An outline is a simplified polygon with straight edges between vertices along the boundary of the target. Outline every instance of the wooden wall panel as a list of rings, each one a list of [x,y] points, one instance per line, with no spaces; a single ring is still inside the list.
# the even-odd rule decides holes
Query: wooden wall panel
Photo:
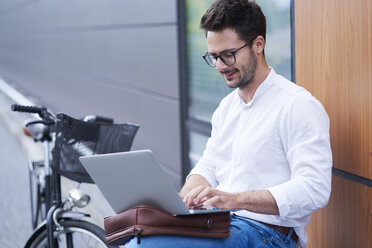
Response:
[[[295,36],[296,58],[296,82],[311,91],[324,105],[330,117],[331,123],[331,134],[332,148],[334,155],[334,167],[372,179],[372,123],[372,100],[372,0],[330,0],[326,1],[320,0],[295,0]]]
[[[372,179],[372,0],[295,0],[295,38],[296,60],[296,83],[308,89],[317,99],[322,102],[328,113],[331,121],[331,139],[334,167],[362,177]],[[351,247],[366,248],[372,247],[372,188],[333,175],[332,192],[329,205],[313,214],[312,219],[307,229],[309,237],[309,248],[347,248]]]
[[[307,228],[307,232],[309,239],[308,248],[351,248],[355,247],[362,248],[368,248],[372,247],[372,207],[371,203],[372,195],[372,188],[334,176],[332,184],[333,190],[330,200],[327,207],[319,211],[315,212],[312,216],[312,220]]]

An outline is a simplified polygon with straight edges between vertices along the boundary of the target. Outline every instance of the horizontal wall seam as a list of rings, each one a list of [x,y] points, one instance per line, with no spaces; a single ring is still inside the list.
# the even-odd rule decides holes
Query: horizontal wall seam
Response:
[[[123,81],[118,81],[96,75],[91,74],[87,72],[81,72],[69,67],[49,63],[45,63],[38,61],[28,61],[24,57],[22,61],[22,58],[20,54],[17,56],[13,56],[13,60],[15,60],[19,63],[26,65],[31,63],[41,68],[47,68],[50,72],[55,73],[63,73],[78,79],[81,78],[97,85],[101,85],[105,87],[109,87],[111,88],[133,93],[140,94],[156,98],[173,103],[178,104],[178,98],[157,92],[144,88],[138,86],[132,85]],[[0,54],[4,58],[6,58],[6,54]]]
[[[85,25],[63,26],[37,27],[26,27],[13,29],[9,32],[0,32],[8,35],[11,34],[17,34],[22,33],[22,35],[29,34],[43,34],[64,33],[87,32],[96,31],[100,31],[123,30],[128,29],[151,28],[175,26],[176,26],[178,22],[164,22],[162,23],[145,23],[123,24],[97,25]]]
[[[372,187],[372,180],[346,171],[340,169],[334,168],[332,168],[332,174],[335,176],[337,176],[350,181],[364,185],[368,187]]]
[[[7,6],[0,9],[0,16],[2,16],[2,17],[6,15],[22,9],[36,3],[42,1],[40,0],[24,0],[26,1],[16,3],[12,3]]]

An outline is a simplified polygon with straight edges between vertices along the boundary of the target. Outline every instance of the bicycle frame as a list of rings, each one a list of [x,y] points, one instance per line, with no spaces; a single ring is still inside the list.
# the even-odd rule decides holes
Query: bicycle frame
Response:
[[[48,210],[46,220],[41,223],[34,231],[29,240],[33,240],[35,236],[39,235],[39,233],[45,229],[47,230],[48,247],[53,248],[58,246],[56,238],[53,235],[55,228],[59,228],[58,221],[65,219],[80,219],[84,217],[89,217],[89,214],[73,211],[62,210],[63,204],[61,190],[61,176],[58,174],[53,172],[50,165],[50,146],[51,140],[43,140],[44,154],[44,176],[45,198],[46,209]],[[66,234],[67,247],[73,247],[72,242],[72,234]],[[27,242],[25,247],[28,247],[29,241]]]
[[[50,146],[51,140],[43,140],[44,154],[44,177],[45,197],[45,201],[47,212],[47,217],[45,223],[47,230],[48,243],[48,247],[52,248],[56,246],[55,238],[53,237],[54,221],[53,217],[56,210],[61,207],[62,203],[61,190],[61,176],[57,174],[52,172],[50,164]]]
[[[51,198],[52,194],[51,194],[53,189],[52,186],[51,174],[50,161],[50,142],[48,141],[43,141],[44,151],[44,179],[46,194],[46,209],[50,209],[53,203],[53,199]]]
[[[53,141],[51,128],[47,127],[43,132],[42,136],[38,140],[43,142],[44,158],[43,162],[44,164],[44,175],[40,179],[42,180],[41,184],[44,186],[45,192],[45,204],[47,212],[47,216],[45,221],[36,229],[29,239],[30,241],[36,235],[45,227],[47,231],[48,247],[53,248],[58,246],[57,242],[53,235],[53,231],[58,220],[55,214],[58,209],[62,209],[63,205],[61,191],[61,177],[58,173],[53,173],[50,163],[51,159],[50,155],[51,153],[50,145]],[[11,109],[18,112],[17,107],[24,112],[31,112],[38,113],[39,115],[46,123],[39,121],[34,121],[28,124],[42,123],[46,125],[55,125],[56,119],[44,108],[32,107],[18,106],[14,106],[16,107]],[[67,239],[68,247],[72,247],[72,239],[71,234],[67,234]],[[85,216],[89,216],[88,214],[76,213],[74,217],[78,216],[81,218]],[[63,214],[58,218],[64,218]],[[28,242],[26,244],[26,248],[27,246]]]

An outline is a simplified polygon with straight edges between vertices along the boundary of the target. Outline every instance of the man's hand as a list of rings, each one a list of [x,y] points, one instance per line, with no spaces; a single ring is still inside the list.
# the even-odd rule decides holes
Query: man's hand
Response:
[[[270,192],[266,190],[253,191],[236,193],[230,193],[226,192],[213,188],[209,186],[198,186],[192,190],[187,193],[183,199],[185,203],[189,208],[202,206],[209,206],[218,208],[223,209],[244,209],[258,213],[275,215],[279,215],[279,210],[275,201]]]
[[[192,190],[198,187],[199,186],[210,186],[210,185],[205,178],[199,175],[194,174],[189,177],[179,193],[179,194],[182,199]]]
[[[183,199],[185,203],[189,208],[196,207],[202,205],[206,206],[210,206],[223,209],[232,208],[237,208],[237,203],[238,193],[229,193],[218,190],[209,186],[198,186],[189,192]]]
[[[191,175],[186,182],[179,194],[185,203],[189,208],[198,207],[201,205],[210,206],[223,209],[246,209],[246,210],[258,213],[274,215],[279,215],[279,210],[275,200],[272,195],[268,190],[258,190],[236,193],[229,193],[212,188],[210,184],[200,175]]]

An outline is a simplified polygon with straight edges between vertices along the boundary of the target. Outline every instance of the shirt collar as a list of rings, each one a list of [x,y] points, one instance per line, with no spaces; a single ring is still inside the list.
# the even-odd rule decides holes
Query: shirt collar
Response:
[[[263,82],[260,85],[257,89],[251,101],[247,103],[244,103],[243,99],[240,97],[239,92],[237,89],[237,94],[239,97],[240,102],[241,106],[251,106],[255,102],[269,89],[272,84],[272,78],[274,77],[275,73],[274,69],[270,67],[270,72]]]

